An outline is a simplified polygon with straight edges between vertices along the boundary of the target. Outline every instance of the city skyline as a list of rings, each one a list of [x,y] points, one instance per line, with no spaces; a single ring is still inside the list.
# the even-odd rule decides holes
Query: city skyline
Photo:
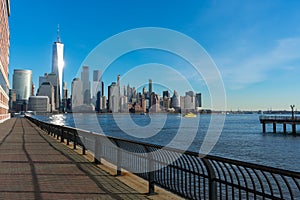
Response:
[[[56,39],[56,26],[60,23],[61,37],[65,45],[65,80],[70,88],[71,82],[79,70],[84,59],[94,47],[104,40],[120,32],[134,28],[150,26],[165,27],[179,31],[189,36],[201,44],[210,55],[218,67],[223,78],[227,96],[228,110],[259,110],[276,109],[289,110],[289,105],[293,104],[298,105],[300,100],[300,94],[297,81],[299,72],[300,49],[299,40],[300,30],[296,24],[300,17],[298,13],[299,2],[293,1],[288,3],[284,1],[266,2],[253,1],[247,2],[232,1],[228,2],[212,1],[192,2],[185,4],[177,2],[134,2],[131,7],[122,2],[115,3],[109,2],[90,1],[85,4],[68,1],[60,2],[61,7],[56,8],[57,1],[47,1],[43,2],[33,1],[29,3],[20,2],[11,5],[13,11],[10,18],[11,38],[10,79],[11,81],[13,69],[31,69],[36,87],[38,77],[51,69],[51,45]],[[106,84],[110,84],[117,74],[125,74],[127,70],[133,67],[155,59],[170,66],[181,65],[184,69],[185,63],[172,58],[168,55],[163,54],[150,56],[151,59],[144,59],[142,54],[137,52],[121,58],[113,64],[121,68],[119,72],[113,68],[103,74],[103,80]],[[196,91],[203,91],[203,100],[205,104],[209,101],[208,94],[201,80],[194,80],[190,77],[191,82]],[[56,10],[57,14],[51,19],[48,14],[51,10]],[[30,10],[34,11],[35,15],[28,14]],[[184,87],[178,91],[184,94]],[[156,77],[149,75],[147,79]],[[78,17],[77,13],[82,13]],[[37,20],[35,16],[39,16]]]
[[[189,91],[185,91],[185,96],[179,96],[175,90],[174,91],[165,90],[157,94],[152,79],[149,79],[148,86],[138,87],[129,83],[126,85],[121,82],[121,76],[117,74],[116,80],[106,86],[107,90],[107,93],[104,92],[104,83],[99,81],[102,79],[100,78],[101,70],[96,70],[92,71],[93,77],[93,85],[90,84],[90,70],[89,66],[82,66],[80,73],[81,77],[75,77],[72,82],[71,91],[70,104],[66,104],[65,111],[70,112],[83,112],[114,113],[145,113],[150,112],[154,113],[167,112],[178,112],[182,113],[193,112],[211,112],[202,108],[202,94],[191,90]],[[90,94],[92,90],[95,95]]]

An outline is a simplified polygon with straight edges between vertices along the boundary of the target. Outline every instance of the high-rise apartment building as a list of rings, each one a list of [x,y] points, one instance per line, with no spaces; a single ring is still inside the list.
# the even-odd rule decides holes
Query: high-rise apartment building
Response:
[[[62,97],[63,87],[62,89],[63,83],[63,77],[64,59],[64,44],[61,42],[59,28],[58,26],[57,35],[57,41],[55,41],[53,45],[52,58],[52,73],[57,75],[58,83],[57,81],[58,99],[59,103],[57,104],[60,104]]]
[[[149,101],[150,102],[152,103],[149,105],[149,112],[160,112],[160,99],[158,95],[153,92],[152,91]]]
[[[68,93],[67,82],[64,82],[63,85],[63,99],[67,99],[68,97]]]
[[[152,88],[153,90],[152,85],[152,79],[149,79],[149,91],[148,95],[149,103],[149,110],[150,108],[151,107],[153,103],[151,98],[152,92],[153,94]]]
[[[54,98],[55,91],[53,85],[49,82],[43,82],[41,86],[39,88],[37,92],[37,96],[47,96],[49,100],[49,104],[51,104],[50,106],[50,110],[52,113],[55,109],[55,96]]]
[[[132,89],[128,83],[127,88],[127,92],[128,102],[131,102],[133,97],[132,90]]]
[[[163,98],[168,97],[166,98],[170,98],[170,93],[167,89],[166,91],[163,91]]]
[[[17,98],[17,100],[28,100],[31,95],[32,91],[32,71],[30,70],[15,69],[14,71],[13,78],[13,88],[16,92]]]
[[[102,88],[101,79],[101,71],[99,70],[95,70],[93,71],[93,75],[92,92],[92,103],[95,104],[96,104],[97,96],[98,92],[100,92],[100,95],[103,96],[101,89]]]
[[[55,109],[51,111],[57,110],[58,112],[60,108],[61,103],[60,105],[60,101],[59,88],[59,82],[58,77],[55,73],[51,73],[49,74],[45,73],[44,76],[45,77],[39,77],[39,85],[40,85],[38,90],[42,90],[39,88],[44,84],[42,83],[49,82],[53,86],[54,90],[54,104],[53,104]],[[51,98],[49,97],[50,98],[50,102],[51,102]]]
[[[109,111],[113,112],[117,112],[120,110],[118,109],[119,103],[119,92],[118,87],[116,83],[117,82],[113,82],[108,88],[108,107]]]
[[[105,82],[101,81],[101,96],[104,96],[104,91],[105,93],[104,88],[104,83]]]
[[[187,95],[183,97],[183,103],[184,101],[183,107],[180,108],[183,109],[187,112],[189,112],[194,111],[196,106],[195,105],[195,97],[193,96]]]
[[[67,106],[68,98],[68,93],[67,82],[63,82],[63,94],[62,99],[63,97],[62,102],[62,111],[65,112],[66,112],[68,105]]]
[[[82,86],[83,85],[81,80],[78,78],[74,78],[72,82],[71,95],[72,93],[72,109],[73,111],[77,109],[77,107],[82,106],[83,104]]]
[[[196,107],[202,107],[202,94],[201,93],[197,93],[196,96]]]
[[[44,73],[44,76],[39,76],[39,87],[43,84],[41,83],[47,82],[47,79],[48,73]]]
[[[174,89],[174,91],[173,95],[171,99],[171,103],[172,107],[176,110],[179,110],[180,108],[180,97],[176,91]]]
[[[83,66],[82,69],[81,75],[82,87],[83,103],[89,105],[91,102],[91,89],[89,75],[89,67],[87,66]]]
[[[149,97],[153,91],[151,90],[153,89],[152,86],[152,79],[149,79]]]
[[[128,112],[128,100],[127,96],[121,96],[120,99],[120,112],[123,112],[124,113]]]
[[[9,0],[1,0],[0,5],[0,44],[1,42],[0,49],[0,122],[4,121],[10,117],[10,114],[8,113],[9,107],[9,81],[8,76],[9,72],[8,68],[9,62],[9,52],[10,40],[9,42],[10,36],[8,18],[10,15],[10,7]]]

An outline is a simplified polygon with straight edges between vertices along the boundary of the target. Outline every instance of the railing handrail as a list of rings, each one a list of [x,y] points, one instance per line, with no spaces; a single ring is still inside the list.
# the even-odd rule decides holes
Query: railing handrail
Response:
[[[183,171],[180,173],[192,173],[189,175],[197,174],[204,179],[208,179],[209,185],[210,196],[217,191],[216,186],[217,183],[226,185],[226,195],[227,193],[227,186],[233,188],[232,191],[236,188],[240,191],[239,196],[241,196],[241,191],[252,194],[269,198],[273,192],[270,194],[263,191],[256,191],[254,184],[262,183],[262,177],[258,177],[257,171],[263,174],[270,188],[270,191],[273,190],[270,186],[270,179],[274,179],[277,187],[281,190],[281,188],[276,177],[277,175],[283,178],[284,182],[289,190],[292,199],[294,197],[289,184],[285,179],[291,179],[296,187],[300,190],[300,173],[283,169],[272,167],[236,160],[210,155],[203,155],[195,152],[187,151],[169,147],[126,139],[109,136],[100,133],[96,133],[72,127],[56,125],[51,123],[40,121],[32,117],[26,116],[31,120],[45,127],[59,129],[62,137],[65,131],[73,134],[77,144],[83,146],[84,151],[86,149],[85,145],[78,136],[78,132],[81,132],[84,136],[88,137],[88,135],[97,140],[96,138],[104,137],[115,142],[119,147],[119,143],[124,143],[132,147],[139,146],[143,146],[146,152],[151,148],[156,149],[162,149],[171,154],[174,153],[179,153],[187,157],[181,162],[191,162],[191,164],[200,165],[198,166],[189,166],[189,164],[185,166],[181,166]],[[232,178],[234,176],[239,179],[240,178],[246,182],[245,178],[251,178],[253,188],[247,188],[247,184],[244,186],[237,185]],[[149,182],[153,185],[148,187],[153,189],[155,183],[163,187],[169,187],[160,182],[154,181],[153,173],[147,175]],[[176,188],[166,188],[184,197],[193,198],[194,195],[184,192],[182,189],[178,191]],[[201,174],[191,171],[190,167],[199,169],[203,167]],[[118,174],[120,174],[121,165],[118,157]],[[230,176],[231,182],[224,177],[229,176],[225,174],[226,171]],[[222,196],[222,188],[218,188],[219,196]],[[164,161],[154,160],[159,163],[163,163]],[[198,159],[197,163],[191,161]],[[267,178],[267,173],[272,174]],[[213,195],[214,200],[218,195]],[[101,158],[94,158],[100,161]],[[281,198],[274,195],[274,198]],[[254,178],[259,183],[255,183]],[[178,170],[180,166],[175,168]],[[250,174],[251,170],[254,174]],[[237,177],[239,173],[241,177]],[[239,180],[237,184],[241,184]],[[280,193],[281,197],[284,195]],[[165,171],[160,173],[166,173]],[[206,187],[204,183],[204,187]]]

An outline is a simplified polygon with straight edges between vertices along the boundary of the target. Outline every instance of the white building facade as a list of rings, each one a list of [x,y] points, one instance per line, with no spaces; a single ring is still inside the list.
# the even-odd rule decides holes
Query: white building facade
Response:
[[[47,96],[49,99],[50,108],[50,112],[54,111],[55,109],[54,92],[54,88],[50,82],[43,82],[41,86],[39,88],[37,92],[37,96]]]
[[[29,96],[28,106],[28,110],[37,112],[38,113],[52,112],[51,111],[51,110],[48,96],[31,96],[30,98]]]

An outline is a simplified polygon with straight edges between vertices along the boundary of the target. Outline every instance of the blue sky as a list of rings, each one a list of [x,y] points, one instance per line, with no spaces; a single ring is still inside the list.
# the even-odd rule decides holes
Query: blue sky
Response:
[[[111,1],[89,0],[84,1],[58,0],[32,0],[30,1],[11,1],[10,29],[11,33],[10,62],[10,79],[14,69],[33,69],[33,82],[38,86],[38,77],[51,70],[51,57],[52,45],[56,38],[56,26],[60,24],[62,41],[65,45],[65,78],[69,86],[87,55],[102,41],[120,32],[135,28],[146,27],[162,27],[178,31],[196,40],[209,54],[217,66],[222,76],[226,88],[228,110],[246,109],[250,110],[267,109],[289,109],[290,104],[300,105],[300,12],[300,1],[269,0],[263,1],[256,0],[242,1],[197,0],[186,3],[182,1]],[[145,51],[130,54],[117,60],[103,78],[106,86],[116,79],[118,72],[122,75],[133,66],[155,61],[164,64],[185,66],[183,61],[172,59],[165,53],[157,53],[149,52]],[[203,92],[204,106],[209,107],[209,94],[201,78],[193,77],[190,82],[197,92]],[[178,88],[180,95],[184,94],[185,88],[181,88],[179,83]],[[190,73],[187,67],[185,73],[187,77]],[[128,66],[120,69],[120,65]],[[155,77],[151,77],[155,82]],[[149,78],[145,78],[146,83]],[[131,85],[136,84],[132,81]]]

